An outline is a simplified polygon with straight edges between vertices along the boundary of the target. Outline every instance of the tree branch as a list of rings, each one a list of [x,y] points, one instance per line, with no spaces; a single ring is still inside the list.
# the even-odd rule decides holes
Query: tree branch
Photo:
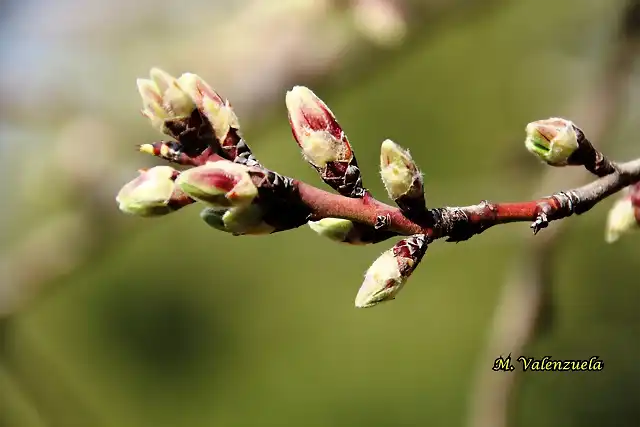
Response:
[[[141,145],[140,150],[177,164],[196,166],[181,172],[166,166],[149,169],[122,188],[116,198],[122,211],[141,216],[164,215],[196,202],[206,203],[200,217],[211,227],[236,235],[265,234],[293,229],[308,224],[316,232],[337,241],[354,244],[375,243],[397,236],[408,236],[378,258],[370,267],[356,301],[356,307],[368,307],[393,298],[418,264],[433,240],[443,238],[450,242],[464,241],[496,225],[528,221],[535,235],[552,221],[586,212],[603,199],[640,180],[640,159],[620,164],[613,163],[592,145],[580,128],[568,119],[551,118],[527,124],[525,144],[527,150],[551,166],[581,166],[600,178],[584,186],[557,192],[541,199],[519,202],[493,203],[485,200],[471,206],[427,208],[422,174],[407,150],[387,139],[381,143],[380,174],[388,195],[399,207],[393,207],[375,199],[365,187],[354,151],[344,131],[327,105],[307,87],[296,86],[287,92],[285,100],[293,136],[307,161],[318,173],[323,181],[339,194],[331,193],[265,168],[255,157],[241,135],[237,118],[230,104],[197,75],[186,73],[177,78],[155,68],[150,71],[150,79],[137,79],[144,107],[143,113],[157,129],[177,140]]]
[[[399,208],[395,208],[377,200],[368,193],[364,198],[350,198],[328,192],[299,181],[294,181],[300,197],[300,202],[306,206],[312,220],[332,217],[346,219],[380,229],[390,230],[400,235],[426,234],[433,239],[448,237],[448,241],[460,241],[465,240],[495,225],[517,222],[530,222],[534,232],[547,226],[550,221],[558,220],[575,214],[579,215],[589,210],[599,202],[609,196],[616,193],[629,185],[640,181],[640,159],[617,165],[618,171],[580,187],[559,192],[549,197],[524,202],[494,203],[484,201],[478,204],[462,207],[449,207],[430,209],[429,221],[425,223],[418,223],[407,218]]]

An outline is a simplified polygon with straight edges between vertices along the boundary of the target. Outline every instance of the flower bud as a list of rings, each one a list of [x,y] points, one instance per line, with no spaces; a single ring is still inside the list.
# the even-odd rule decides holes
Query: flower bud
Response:
[[[357,0],[353,6],[354,22],[358,30],[373,42],[384,47],[397,47],[405,39],[407,31],[407,23],[398,6],[393,1],[385,0]]]
[[[311,229],[320,235],[340,243],[344,243],[354,245],[364,245],[381,242],[397,235],[389,230],[379,230],[371,226],[349,220],[336,218],[325,218],[318,221],[309,221],[308,224]]]
[[[554,166],[563,166],[567,165],[569,158],[579,147],[578,137],[575,126],[571,121],[560,118],[549,118],[551,119],[541,120],[530,123],[526,126],[526,133],[525,146],[531,153],[537,156],[548,164]]]
[[[294,137],[302,151],[305,158],[318,172],[326,183],[345,197],[364,197],[366,191],[362,184],[361,173],[348,140],[333,114],[322,100],[317,97],[310,89],[302,86],[297,86],[287,92],[286,103],[290,123]]]
[[[225,207],[246,206],[250,204],[258,194],[257,188],[254,184],[246,166],[224,160],[213,162],[209,162],[204,165],[192,168],[182,172],[175,182],[186,194],[195,199],[209,204],[216,207]]]
[[[382,180],[390,198],[397,202],[404,211],[410,208],[425,210],[425,205],[424,192],[422,175],[408,151],[392,141],[388,139],[383,142],[381,146],[380,167]]]
[[[272,233],[276,228],[264,222],[263,217],[264,213],[261,207],[256,204],[252,205],[227,209],[205,208],[200,214],[201,218],[210,226],[219,230],[237,235],[260,235]]]
[[[614,203],[608,214],[605,232],[605,241],[608,243],[612,243],[618,240],[621,235],[633,230],[639,228],[636,212],[638,209],[634,204],[627,188],[624,195]]]
[[[228,100],[223,99],[219,94],[208,85],[204,79],[194,74],[190,74],[188,79],[189,83],[187,90],[199,110],[210,122],[214,130],[216,136],[222,143],[226,139],[231,129],[240,130],[239,121]]]
[[[325,218],[318,221],[309,221],[308,224],[311,229],[320,235],[328,238],[331,240],[339,242],[346,242],[350,233],[354,228],[354,223],[350,220],[335,218]]]
[[[137,79],[137,86],[143,101],[143,115],[150,119],[152,126],[161,132],[170,134],[165,127],[165,121],[178,118],[188,118],[196,107],[191,95],[189,93],[195,85],[194,75],[189,73],[183,74],[180,78],[176,79],[169,74],[157,68],[153,68],[150,72],[151,79]]]
[[[302,150],[306,160],[316,167],[323,168],[330,162],[336,161],[349,162],[353,156],[349,142],[333,114],[323,101],[319,98],[309,89],[303,86],[296,86],[286,93],[286,104],[294,137]]]
[[[355,299],[355,307],[360,308],[368,308],[385,301],[393,300],[397,294],[402,288],[425,254],[428,244],[426,235],[418,234],[402,240],[381,255],[370,267],[366,272],[364,281]]]
[[[183,193],[175,184],[175,179],[179,172],[168,166],[157,166],[147,170],[141,170],[139,176],[125,185],[119,192],[116,198],[120,211],[130,214],[145,217],[160,216],[165,215],[174,211],[193,202],[190,198]]]

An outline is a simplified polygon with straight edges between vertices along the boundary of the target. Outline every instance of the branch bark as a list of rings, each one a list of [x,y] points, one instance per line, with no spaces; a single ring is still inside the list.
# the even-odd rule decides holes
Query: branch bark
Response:
[[[580,187],[559,192],[551,196],[531,201],[504,203],[492,203],[485,200],[478,204],[462,207],[449,207],[430,209],[430,214],[425,222],[419,223],[407,218],[400,209],[384,204],[368,194],[363,198],[349,198],[328,192],[299,181],[294,181],[300,200],[307,208],[311,219],[316,220],[330,217],[346,219],[383,230],[390,230],[400,235],[424,234],[433,239],[447,237],[449,241],[460,241],[465,240],[495,225],[517,222],[530,222],[534,232],[547,226],[550,221],[558,220],[575,214],[579,215],[588,211],[599,202],[629,185],[640,181],[640,159],[617,165],[618,171]]]

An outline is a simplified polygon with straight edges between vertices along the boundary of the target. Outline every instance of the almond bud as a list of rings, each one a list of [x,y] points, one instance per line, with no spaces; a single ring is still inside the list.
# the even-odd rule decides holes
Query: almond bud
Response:
[[[189,87],[189,91],[197,107],[201,112],[210,122],[214,130],[216,137],[223,143],[231,129],[239,130],[239,121],[228,100],[224,99],[201,78],[196,75],[192,75],[192,83]]]
[[[185,171],[177,178],[176,183],[186,194],[195,199],[209,204],[216,207],[224,207],[246,206],[250,204],[258,194],[257,188],[254,184],[246,166],[221,159],[221,161],[209,162],[204,165],[192,168]]]
[[[286,93],[286,103],[293,134],[305,157],[310,163],[317,167],[325,167],[328,162],[341,161],[349,161],[353,155],[345,135],[333,114],[322,100],[315,95],[311,90],[303,86],[296,86]]]
[[[353,245],[363,245],[375,243],[385,240],[395,235],[392,231],[386,230],[378,230],[371,226],[349,220],[337,218],[325,218],[318,221],[309,221],[308,224],[311,229],[320,235],[340,243],[345,243]]]
[[[370,267],[366,272],[364,281],[355,299],[355,307],[360,308],[368,308],[385,301],[393,300],[397,294],[402,288],[425,254],[429,242],[424,234],[418,234],[402,240],[381,255]]]
[[[325,218],[318,221],[309,221],[308,224],[310,228],[318,234],[338,242],[346,242],[350,233],[354,228],[354,223],[349,220],[337,218]]]
[[[194,202],[178,188],[177,188],[174,181],[179,172],[168,166],[157,166],[150,169],[141,171],[139,176],[125,185],[119,192],[116,198],[120,210],[129,214],[145,217],[149,217],[165,215]]]
[[[633,205],[632,197],[629,192],[629,188],[627,188],[624,195],[614,203],[608,214],[605,231],[605,241],[608,243],[613,243],[619,239],[621,235],[639,228],[636,212],[639,209]]]
[[[183,75],[177,79],[164,71],[154,67],[150,72],[151,79],[138,79],[137,84],[143,103],[142,113],[151,121],[153,127],[162,132],[171,135],[165,127],[165,121],[178,118],[188,118],[196,107],[196,106],[189,92],[192,91],[195,84],[195,75],[188,73]]]
[[[525,147],[532,153],[548,164],[554,166],[564,166],[568,164],[569,157],[579,148],[578,136],[574,125],[571,121],[560,118],[549,118],[551,119],[541,120],[530,123],[526,126],[526,132]]]
[[[275,228],[263,221],[263,209],[258,204],[253,204],[248,206],[225,209],[205,208],[200,214],[201,218],[210,226],[219,230],[237,235],[260,235],[273,233]]]
[[[381,176],[389,197],[395,201],[404,211],[413,210],[418,210],[422,211],[426,210],[424,195],[423,178],[421,173],[407,150],[387,138],[381,145],[380,166]]]
[[[364,195],[359,169],[349,142],[333,114],[326,104],[309,89],[302,86],[296,86],[286,94],[286,104],[293,135],[302,151],[305,158],[320,174],[325,182],[345,196],[354,197],[360,197]]]

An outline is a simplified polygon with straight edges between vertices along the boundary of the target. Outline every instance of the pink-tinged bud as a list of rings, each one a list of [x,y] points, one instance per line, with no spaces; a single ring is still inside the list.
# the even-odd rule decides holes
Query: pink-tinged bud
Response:
[[[178,80],[164,71],[154,67],[150,72],[151,79],[137,79],[138,89],[143,101],[143,108],[142,112],[151,122],[152,126],[161,132],[171,135],[165,127],[165,121],[174,119],[183,118],[187,119],[196,107],[196,106],[189,92],[192,91],[191,87],[195,85],[194,75],[188,73],[183,75]]]
[[[185,171],[177,178],[176,183],[186,194],[195,199],[206,203],[212,206],[224,208],[249,205],[257,195],[258,191],[249,173],[249,168],[243,165],[224,160],[213,162],[209,162],[204,165],[192,168]]]
[[[128,183],[121,189],[116,198],[120,210],[129,214],[145,217],[163,216],[194,202],[175,185],[175,180],[180,172],[168,166],[156,166],[156,167],[139,171],[140,175]]]
[[[525,147],[532,153],[548,164],[554,166],[566,166],[570,157],[579,147],[578,136],[576,128],[572,122],[568,120],[560,118],[550,118],[529,123],[526,128],[526,134]]]
[[[302,86],[296,86],[286,93],[286,103],[293,134],[305,157],[311,164],[319,168],[323,168],[330,162],[349,162],[353,156],[351,148],[346,136],[331,111],[322,100],[315,95],[310,89]]]
[[[308,88],[301,86],[297,86],[286,93],[286,103],[290,123],[294,137],[300,147],[305,158],[318,172],[326,183],[343,195],[349,197],[364,197],[366,192],[362,184],[361,175],[356,159],[348,140],[333,114],[323,101],[319,98]]]
[[[381,255],[370,267],[365,275],[365,279],[355,299],[355,307],[360,308],[368,308],[385,301],[393,300],[397,294],[403,287],[409,277],[420,262],[425,253],[428,246],[428,240],[425,235],[419,234],[402,240]]]
[[[408,151],[392,141],[387,139],[381,144],[380,167],[381,177],[390,198],[394,200],[404,211],[412,210],[421,212],[426,210],[424,194],[423,178],[421,173]]]

